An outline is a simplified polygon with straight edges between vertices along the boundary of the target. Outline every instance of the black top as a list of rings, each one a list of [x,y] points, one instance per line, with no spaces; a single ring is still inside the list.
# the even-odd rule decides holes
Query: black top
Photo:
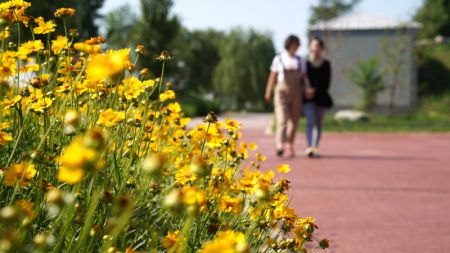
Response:
[[[315,88],[315,96],[311,99],[304,99],[305,102],[315,102],[317,105],[329,108],[332,107],[333,103],[330,96],[328,92],[330,86],[331,76],[331,65],[328,60],[324,60],[320,66],[314,66],[309,60],[307,63],[307,75],[310,81],[311,86]]]

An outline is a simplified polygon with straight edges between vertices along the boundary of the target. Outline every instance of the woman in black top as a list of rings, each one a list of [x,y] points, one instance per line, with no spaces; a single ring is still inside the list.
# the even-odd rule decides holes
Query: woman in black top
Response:
[[[306,89],[304,103],[304,113],[307,120],[306,132],[306,136],[308,147],[305,152],[308,157],[319,157],[318,147],[322,129],[322,122],[326,109],[331,108],[333,103],[328,91],[330,86],[331,76],[331,65],[329,61],[323,58],[324,43],[320,38],[314,37],[310,43],[310,56],[307,65],[307,74],[310,81],[311,87]]]

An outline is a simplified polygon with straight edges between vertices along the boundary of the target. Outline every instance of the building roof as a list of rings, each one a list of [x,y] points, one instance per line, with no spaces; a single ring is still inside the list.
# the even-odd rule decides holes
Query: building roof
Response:
[[[400,21],[379,15],[370,13],[362,12],[352,12],[328,21],[318,23],[309,27],[310,31],[338,30],[381,30],[402,28],[406,28],[417,29],[421,27],[420,23],[414,22],[406,22]]]

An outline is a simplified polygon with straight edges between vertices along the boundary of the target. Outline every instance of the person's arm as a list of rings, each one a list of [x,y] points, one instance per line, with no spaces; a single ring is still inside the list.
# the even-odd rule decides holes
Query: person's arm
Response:
[[[305,94],[307,99],[312,99],[314,97],[316,90],[314,87],[312,87],[309,79],[307,74],[304,74],[303,77],[303,81],[305,85]]]
[[[318,89],[323,92],[328,91],[329,87],[330,87],[331,77],[331,64],[328,62],[324,65],[323,70],[322,76],[321,78],[321,82]]]
[[[329,63],[326,66],[325,71],[324,90],[327,91],[328,91],[329,87],[330,87],[332,71],[331,70],[331,63],[327,62]]]
[[[272,92],[276,83],[277,77],[277,73],[273,71],[271,71],[268,78],[265,94],[265,99],[267,103],[270,103],[272,99]]]

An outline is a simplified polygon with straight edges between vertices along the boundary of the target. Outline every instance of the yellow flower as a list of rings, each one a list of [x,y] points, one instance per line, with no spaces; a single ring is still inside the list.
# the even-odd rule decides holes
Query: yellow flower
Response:
[[[27,8],[27,7],[31,6],[31,3],[21,0],[11,0],[0,4],[0,10],[4,10],[13,9]]]
[[[54,22],[52,21],[45,22],[43,18],[41,17],[39,17],[35,19],[35,22],[39,25],[33,29],[34,33],[37,34],[47,34],[52,32],[55,31],[56,24],[52,23]]]
[[[187,205],[197,205],[201,207],[205,206],[207,201],[206,194],[203,190],[199,189],[195,186],[184,186],[181,190],[181,191],[183,198],[183,203]]]
[[[259,153],[256,153],[256,160],[262,162],[267,160],[267,157]]]
[[[60,54],[63,49],[67,49],[71,46],[70,45],[68,38],[64,36],[58,36],[56,40],[52,40],[52,44],[51,49],[53,52],[53,53],[57,55]]]
[[[253,142],[247,144],[248,149],[253,151],[257,149],[258,148],[257,144],[253,143]]]
[[[125,116],[125,113],[123,112],[118,112],[111,109],[104,110],[106,111],[101,112],[99,118],[97,122],[98,125],[102,125],[108,127],[113,127],[120,123],[124,120]]]
[[[185,166],[177,171],[175,175],[175,177],[178,183],[182,185],[184,185],[189,182],[195,181],[196,177],[192,172],[191,174],[190,168],[189,166]]]
[[[240,190],[241,190],[247,193],[252,193],[256,190],[258,182],[258,176],[259,172],[252,172],[248,170],[246,170],[243,177],[240,180],[239,178],[239,182]]]
[[[15,11],[13,16],[14,18],[13,20],[18,22],[22,22],[26,27],[28,27],[30,19],[32,19],[29,16],[25,15],[25,9],[29,6],[24,6],[19,8]]]
[[[119,93],[123,96],[128,100],[137,99],[141,93],[142,94],[145,90],[145,87],[143,83],[138,79],[135,77],[131,77],[129,78],[124,80],[122,84],[122,85],[119,86]]]
[[[242,200],[239,198],[232,198],[226,195],[220,199],[219,208],[221,211],[226,212],[231,212],[235,214],[239,214],[241,211],[241,204]]]
[[[197,251],[200,253],[215,253],[219,252],[224,253],[229,253],[248,252],[249,248],[248,244],[243,233],[230,230],[222,231],[218,232],[215,238],[211,241],[206,243],[201,250]]]
[[[101,54],[95,55],[87,65],[86,73],[89,80],[94,82],[103,80],[108,78],[120,72],[126,68],[130,63],[129,55],[130,49],[123,49],[121,50],[110,50],[105,53],[107,54]]]
[[[0,131],[0,145],[5,145],[9,142],[13,140],[12,136],[8,133]]]
[[[226,118],[225,121],[225,128],[229,131],[235,131],[240,129],[240,123],[237,121],[233,119],[230,119]]]
[[[45,110],[43,109],[49,108],[52,104],[52,100],[49,98],[41,98],[37,101],[31,104],[31,109],[37,112],[42,112]]]
[[[2,122],[4,123],[0,123],[0,141],[0,145],[5,145],[9,142],[13,140],[12,136],[8,133],[1,131],[1,130],[5,129],[9,127],[9,122]]]
[[[4,40],[10,37],[11,35],[10,31],[8,30],[3,30],[5,31],[1,31],[0,34],[0,40]]]
[[[17,103],[21,101],[22,97],[21,95],[18,95],[13,98],[14,99],[8,100],[10,99],[4,99],[1,103],[4,109],[9,109],[10,107],[14,107]]]
[[[283,193],[277,193],[272,197],[271,204],[274,207],[281,207],[288,201],[288,197]]]
[[[169,232],[163,240],[162,243],[164,248],[169,252],[177,252],[183,248],[179,246],[181,246],[186,242],[186,238],[182,236],[180,231],[178,230],[177,230],[173,232]]]
[[[291,169],[289,165],[287,164],[282,164],[277,167],[277,171],[281,173],[287,173],[291,171]]]
[[[29,41],[24,43],[20,45],[18,49],[17,56],[21,59],[26,59],[28,55],[40,51],[44,49],[44,45],[43,45],[42,41],[38,40],[32,40],[34,41]]]
[[[0,78],[2,79],[6,79],[11,76],[15,74],[17,66],[16,56],[16,52],[10,51],[5,51],[1,56],[0,74]]]
[[[58,159],[59,163],[58,174],[58,180],[65,182],[69,184],[74,184],[82,181],[86,172],[93,169],[97,167],[98,157],[97,151],[89,147],[84,143],[82,139],[75,139],[69,146],[64,149],[61,155]]]
[[[14,186],[18,184],[20,186],[25,186],[29,185],[31,181],[34,177],[36,174],[36,170],[35,165],[29,162],[23,162],[21,163],[12,165],[7,169],[5,170],[4,175],[4,185],[9,186]]]
[[[54,16],[57,18],[66,17],[71,17],[75,15],[76,11],[75,9],[71,8],[59,8],[54,12]]]
[[[58,172],[57,177],[60,181],[70,184],[75,184],[80,182],[83,180],[85,173],[85,171],[81,168],[70,168],[62,166],[58,168]]]
[[[169,100],[175,99],[175,92],[172,90],[168,90],[164,92],[159,95],[159,98],[161,102],[163,102]]]
[[[74,48],[79,51],[81,51],[90,54],[96,54],[101,53],[101,46],[99,45],[91,45],[86,43],[80,42],[74,44]]]
[[[20,68],[20,72],[22,73],[33,72],[37,72],[39,69],[40,68],[38,64],[28,64],[30,65],[26,65]]]

